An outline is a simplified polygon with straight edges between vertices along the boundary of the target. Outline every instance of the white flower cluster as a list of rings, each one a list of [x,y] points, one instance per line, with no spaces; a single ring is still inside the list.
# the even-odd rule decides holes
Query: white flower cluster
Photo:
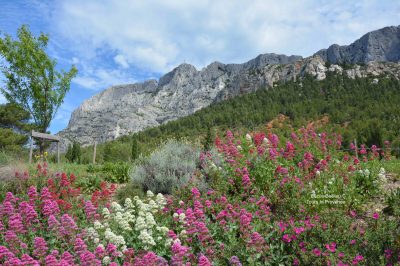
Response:
[[[378,176],[379,179],[386,182],[387,181],[386,178],[386,172],[384,168],[380,168]]]
[[[102,244],[106,245],[109,243],[115,244],[120,251],[125,251],[128,245],[136,249],[143,249],[147,250],[159,245],[169,249],[171,243],[171,239],[166,237],[169,230],[167,227],[157,224],[154,215],[165,207],[167,203],[165,197],[161,194],[154,195],[151,191],[148,191],[146,199],[142,201],[139,197],[135,196],[133,200],[127,198],[123,206],[115,202],[111,203],[110,209],[104,208],[101,212],[104,218],[101,222],[96,220],[91,228],[87,228],[87,238],[91,240],[96,244]],[[107,258],[104,258],[102,263],[107,265],[109,263]]]
[[[246,136],[245,136],[247,141],[250,142],[252,141],[252,138],[250,134],[246,134]]]
[[[122,246],[123,251],[124,250],[125,242],[124,237],[120,235],[116,235],[116,234],[112,232],[110,228],[106,228],[104,235],[105,239],[108,240],[109,243],[112,243],[117,246]]]
[[[370,175],[370,171],[367,169],[363,169],[365,170],[361,170],[357,171],[359,172],[359,174],[366,176],[364,177],[369,177]]]
[[[378,179],[374,181],[374,183],[382,188],[383,185],[387,183],[386,172],[384,168],[380,168],[378,175]]]

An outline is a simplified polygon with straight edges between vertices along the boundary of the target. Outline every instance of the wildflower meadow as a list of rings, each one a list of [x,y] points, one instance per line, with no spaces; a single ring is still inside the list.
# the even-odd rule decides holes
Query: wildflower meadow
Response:
[[[309,127],[278,135],[269,130],[249,133],[243,136],[229,131],[215,138],[214,147],[201,153],[188,181],[173,188],[171,193],[165,194],[149,190],[142,195],[134,194],[122,200],[117,200],[118,185],[102,182],[98,188],[90,192],[81,188],[74,174],[50,171],[46,162],[37,164],[36,170],[30,173],[15,173],[16,185],[2,196],[3,200],[0,206],[0,265],[136,265],[236,265],[398,265],[400,261],[400,243],[397,177],[393,176],[387,168],[393,167],[390,145],[387,141],[384,147],[351,144],[346,151],[340,134],[319,132]]]

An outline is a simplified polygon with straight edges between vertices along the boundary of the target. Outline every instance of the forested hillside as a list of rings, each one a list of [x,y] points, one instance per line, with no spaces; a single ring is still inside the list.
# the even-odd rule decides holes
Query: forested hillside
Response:
[[[329,127],[334,128],[343,135],[345,147],[356,138],[359,143],[372,144],[383,144],[383,140],[390,140],[393,146],[397,147],[400,142],[399,132],[400,124],[400,82],[394,78],[389,76],[374,78],[370,77],[351,79],[344,75],[334,74],[329,74],[325,80],[317,81],[312,77],[307,76],[301,81],[293,81],[279,84],[267,90],[261,89],[256,92],[233,98],[229,100],[214,104],[197,112],[192,115],[173,121],[161,126],[148,129],[130,136],[125,136],[111,142],[98,146],[99,158],[101,162],[103,150],[107,148],[108,160],[116,161],[120,160],[124,161],[130,159],[132,138],[136,139],[142,152],[146,153],[168,138],[204,139],[210,127],[213,132],[229,128],[244,128],[251,130],[260,127],[280,114],[288,116],[293,127],[300,127],[313,120],[318,119],[325,115],[329,117]],[[84,150],[84,160],[91,161],[92,146]]]

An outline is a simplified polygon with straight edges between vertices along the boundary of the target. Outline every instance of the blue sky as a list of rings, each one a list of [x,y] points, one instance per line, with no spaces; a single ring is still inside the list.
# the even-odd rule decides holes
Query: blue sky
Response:
[[[166,1],[114,0],[105,1],[97,0],[59,0],[55,1],[37,0],[0,0],[0,32],[15,35],[17,28],[27,23],[34,34],[42,32],[50,34],[49,54],[57,60],[59,69],[68,69],[74,63],[78,69],[78,76],[73,80],[70,91],[50,127],[50,132],[55,133],[67,126],[71,112],[86,99],[112,85],[138,82],[151,78],[158,78],[181,63],[191,63],[199,69],[214,61],[229,63],[241,63],[253,58],[259,54],[271,52],[307,56],[334,43],[342,45],[350,43],[369,31],[392,25],[400,25],[400,1],[381,0],[333,1],[259,0],[251,1],[219,0],[170,0]],[[0,103],[6,101],[0,94]]]

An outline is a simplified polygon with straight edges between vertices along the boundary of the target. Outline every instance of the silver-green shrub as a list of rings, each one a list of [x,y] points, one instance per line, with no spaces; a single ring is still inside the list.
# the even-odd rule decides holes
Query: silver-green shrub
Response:
[[[150,190],[155,193],[165,193],[170,194],[174,188],[177,188],[188,183],[199,163],[200,150],[186,143],[173,140],[169,140],[159,149],[155,151],[147,157],[140,157],[139,161],[130,173],[131,179],[134,184],[141,186],[144,191]]]

